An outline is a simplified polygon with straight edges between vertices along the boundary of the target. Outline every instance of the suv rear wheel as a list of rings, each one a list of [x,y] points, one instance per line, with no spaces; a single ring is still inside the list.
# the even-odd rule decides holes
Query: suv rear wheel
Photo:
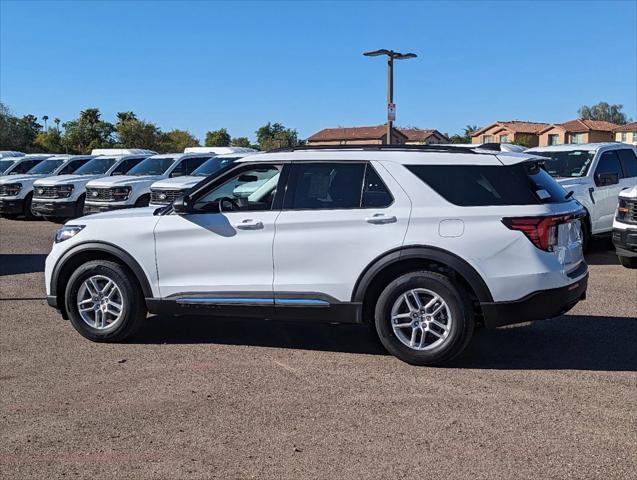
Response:
[[[100,342],[122,341],[135,333],[146,317],[146,310],[141,290],[135,278],[123,267],[118,263],[100,260],[88,262],[82,265],[71,275],[65,297],[66,307],[71,323],[80,334],[93,341]]]
[[[472,337],[474,326],[474,320],[468,297],[465,291],[454,284],[447,276],[433,272],[423,271],[405,274],[392,281],[383,291],[378,300],[375,311],[375,324],[380,340],[388,351],[405,362],[416,365],[433,365],[449,361],[463,351]]]

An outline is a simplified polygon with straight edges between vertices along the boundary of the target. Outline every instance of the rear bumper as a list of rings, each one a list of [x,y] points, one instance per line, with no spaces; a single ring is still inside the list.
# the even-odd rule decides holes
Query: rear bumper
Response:
[[[124,209],[131,208],[135,205],[117,204],[106,204],[108,203],[100,204],[93,204],[85,203],[83,212],[85,215],[116,210]]]
[[[627,257],[637,257],[637,229],[630,228],[628,229],[620,229],[614,228],[612,234],[612,240],[618,254]]]
[[[535,320],[554,318],[568,311],[580,301],[585,299],[586,295],[588,276],[588,271],[582,278],[566,286],[558,288],[538,291],[532,293],[518,300],[506,302],[481,303],[486,327],[493,328]]]
[[[33,199],[31,207],[32,213],[42,216],[59,217],[68,218],[75,217],[76,213],[76,203],[72,201],[62,202],[55,202],[44,200]]]
[[[0,214],[20,214],[24,213],[25,203],[25,199],[16,199],[12,200],[3,198],[4,199],[0,199]]]

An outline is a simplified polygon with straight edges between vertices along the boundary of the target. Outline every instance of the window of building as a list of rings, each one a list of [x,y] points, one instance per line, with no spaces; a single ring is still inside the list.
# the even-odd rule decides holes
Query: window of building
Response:
[[[500,143],[509,143],[507,135],[500,135]]]
[[[558,145],[559,143],[559,134],[549,134],[548,137],[548,145]]]
[[[625,143],[626,141],[627,143],[627,133],[629,132],[621,132],[621,141]]]
[[[492,143],[493,141],[493,136],[491,135],[483,135],[482,138],[482,142],[485,143]]]
[[[572,133],[574,134],[570,134],[570,143],[573,144],[580,144],[585,143],[584,140],[584,134],[582,133]]]

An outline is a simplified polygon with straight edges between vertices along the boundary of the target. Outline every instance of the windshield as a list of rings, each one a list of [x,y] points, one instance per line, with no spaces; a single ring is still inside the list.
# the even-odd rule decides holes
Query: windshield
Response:
[[[583,150],[572,150],[568,151],[534,151],[528,153],[549,158],[550,160],[545,162],[545,168],[551,176],[556,178],[577,177],[585,176],[595,155],[595,151]]]
[[[44,174],[48,174],[52,173],[59,167],[63,164],[64,160],[57,160],[49,159],[41,162],[26,172],[29,174],[37,174],[35,175]]]
[[[191,175],[196,176],[207,176],[214,173],[226,168],[232,164],[236,160],[241,157],[233,157],[231,158],[212,158],[208,160],[195,170],[193,172]]]
[[[14,164],[16,160],[0,160],[0,174],[4,172]]]
[[[94,158],[76,170],[74,173],[78,175],[93,175],[104,174],[115,164],[116,160],[115,158]]]
[[[156,158],[148,157],[128,172],[127,175],[139,176],[152,175],[161,175],[165,173],[168,168],[174,163],[174,157],[168,157]]]

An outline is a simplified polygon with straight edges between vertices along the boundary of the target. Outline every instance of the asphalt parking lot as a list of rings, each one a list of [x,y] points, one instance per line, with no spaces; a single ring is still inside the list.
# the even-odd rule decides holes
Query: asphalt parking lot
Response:
[[[447,478],[635,478],[637,457],[637,274],[618,265],[609,241],[596,241],[588,258],[591,274],[588,299],[562,318],[496,330],[479,330],[466,354],[445,368],[412,368],[385,353],[366,328],[253,321],[150,317],[138,337],[123,344],[94,344],[82,338],[44,302],[43,268],[56,223],[0,220],[0,477],[5,478]]]

